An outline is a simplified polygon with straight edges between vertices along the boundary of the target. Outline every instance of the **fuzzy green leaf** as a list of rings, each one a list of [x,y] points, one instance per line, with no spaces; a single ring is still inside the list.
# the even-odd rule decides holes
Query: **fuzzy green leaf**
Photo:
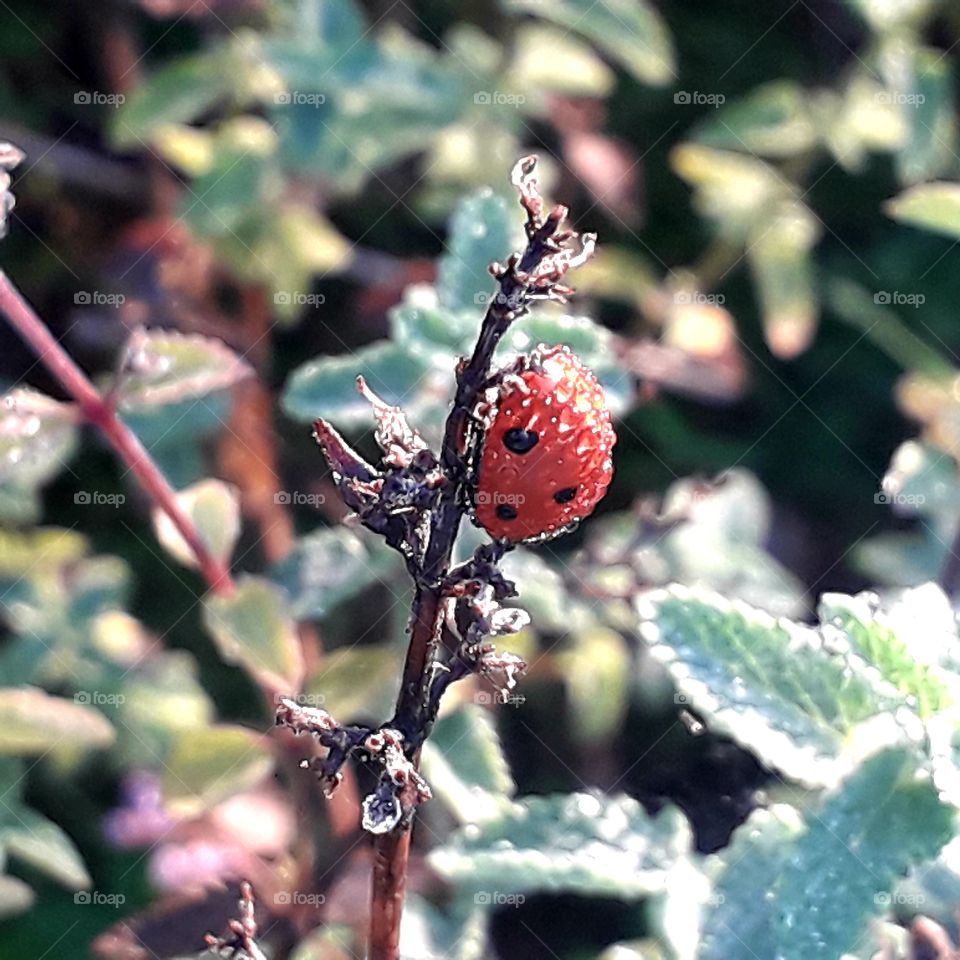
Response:
[[[346,429],[371,426],[373,421],[369,403],[356,391],[356,377],[363,375],[371,389],[389,404],[408,405],[424,384],[425,364],[394,343],[381,341],[344,356],[322,357],[307,363],[295,370],[288,381],[282,399],[284,410],[294,419],[307,422],[321,416]]]
[[[347,530],[338,527],[318,530],[298,540],[290,553],[272,568],[270,576],[287,594],[290,614],[298,620],[324,618],[339,604],[356,596],[372,585],[390,581],[399,567],[398,555],[370,537],[360,537]]]
[[[239,665],[271,687],[281,691],[296,690],[299,686],[303,669],[302,654],[294,623],[287,614],[284,595],[278,587],[263,578],[249,576],[239,581],[234,594],[223,596],[209,596],[204,603],[204,620],[225,660]]]
[[[704,717],[713,730],[727,734],[789,777],[814,786],[834,783],[844,767],[837,761],[852,730],[871,717],[888,717],[901,702],[893,688],[883,683],[855,653],[832,646],[819,631],[784,619],[778,620],[757,610],[715,594],[675,586],[643,595],[638,602],[643,636],[652,647],[653,655],[664,663],[677,684],[682,700]]]
[[[666,84],[676,77],[672,43],[666,26],[654,7],[645,0],[599,0],[587,9],[572,0],[501,0],[505,9],[514,13],[527,13],[550,21],[584,36],[596,45],[600,51],[625,68],[641,82],[656,85]]]
[[[436,871],[457,886],[460,897],[494,906],[496,896],[546,891],[626,898],[640,897],[659,891],[671,866],[686,853],[690,843],[688,824],[676,808],[667,808],[655,817],[648,816],[636,801],[628,797],[579,794],[525,797],[495,818],[459,829],[447,844],[433,851],[429,859]]]

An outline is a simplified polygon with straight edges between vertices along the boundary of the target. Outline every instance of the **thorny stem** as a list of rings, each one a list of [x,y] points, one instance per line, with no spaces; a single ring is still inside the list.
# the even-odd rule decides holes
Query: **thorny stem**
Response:
[[[0,310],[25,342],[32,348],[40,360],[77,404],[82,416],[98,429],[139,482],[146,494],[169,518],[195,557],[199,568],[211,591],[223,595],[232,593],[234,586],[228,568],[211,553],[203,542],[195,526],[179,504],[174,490],[133,431],[118,417],[114,408],[99,392],[21,295],[4,272],[0,270]]]
[[[504,267],[495,272],[500,290],[490,301],[472,357],[458,368],[454,403],[446,422],[440,460],[447,479],[432,515],[428,547],[415,590],[410,638],[395,714],[397,719],[416,716],[424,702],[431,648],[439,641],[441,631],[442,583],[449,571],[458,530],[467,506],[467,470],[464,462],[475,409],[486,388],[496,347],[514,320],[524,313],[533,293],[551,286],[559,293],[568,292],[558,284],[566,267],[560,268],[547,285],[531,277],[547,258],[560,252],[559,242],[570,237],[559,229],[568,212],[561,206],[554,208],[545,219],[541,218],[542,203],[532,176],[536,158],[527,157],[517,165],[514,181],[527,214],[527,247],[520,257],[513,256]],[[402,827],[376,837],[372,879],[369,960],[396,960],[399,956],[399,935],[409,856],[411,829]],[[584,256],[588,256],[593,244],[593,237],[583,236]],[[419,747],[411,760],[418,765]]]

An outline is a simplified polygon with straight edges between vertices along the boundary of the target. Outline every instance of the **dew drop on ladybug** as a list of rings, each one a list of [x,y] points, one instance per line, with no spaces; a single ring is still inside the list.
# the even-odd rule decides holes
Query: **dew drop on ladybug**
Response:
[[[518,361],[518,369],[502,380],[497,403],[485,432],[479,463],[475,505],[475,519],[492,537],[514,541],[532,540],[555,534],[568,525],[589,515],[606,492],[612,477],[611,452],[616,439],[602,389],[594,375],[565,347],[540,347]]]

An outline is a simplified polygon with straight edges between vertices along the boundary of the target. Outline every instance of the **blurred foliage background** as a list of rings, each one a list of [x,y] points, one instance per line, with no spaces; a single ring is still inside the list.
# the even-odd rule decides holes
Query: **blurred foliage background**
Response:
[[[309,435],[309,420],[323,413],[370,452],[369,413],[352,386],[357,371],[434,439],[446,410],[456,353],[468,349],[492,286],[484,267],[516,247],[521,224],[506,176],[518,155],[539,153],[547,194],[570,207],[576,228],[599,233],[600,255],[571,279],[579,295],[566,309],[543,309],[519,325],[505,351],[566,341],[598,371],[619,418],[615,484],[596,516],[573,537],[510,557],[533,627],[516,641],[533,666],[520,702],[492,707],[490,690],[466,690],[426,771],[440,796],[421,831],[410,956],[453,956],[487,929],[499,957],[595,957],[616,941],[642,941],[631,956],[686,956],[644,908],[663,878],[647,863],[618,866],[645,879],[623,897],[610,875],[517,882],[527,900],[474,916],[435,906],[487,881],[456,841],[428,864],[425,856],[465,821],[463,784],[480,784],[490,797],[598,790],[627,795],[609,816],[631,822],[668,807],[640,831],[662,862],[688,823],[699,855],[721,850],[755,807],[785,799],[803,813],[817,790],[840,790],[841,771],[796,756],[701,701],[648,655],[633,600],[648,588],[678,582],[811,624],[820,594],[958,583],[951,552],[960,507],[955,246],[960,234],[955,74],[960,10],[935,0],[804,0],[772,4],[538,0],[386,3],[339,0],[53,0],[46,6],[6,0],[0,37],[0,136],[25,150],[0,261],[78,362],[116,395],[123,417],[140,434],[217,550],[248,576],[232,606],[209,599],[175,543],[101,441],[35,394],[17,397],[0,422],[0,578],[3,582],[2,694],[28,684],[61,698],[56,704],[0,698],[14,732],[1,744],[10,816],[0,817],[0,843],[9,861],[0,955],[39,958],[93,940],[100,956],[185,956],[227,916],[234,894],[215,887],[247,873],[274,901],[276,956],[351,957],[367,868],[348,796],[332,814],[269,752],[262,691],[304,684],[340,720],[382,721],[395,697],[409,598],[398,563],[367,538],[340,527],[341,513]],[[0,327],[0,381],[64,398],[26,347]],[[914,706],[941,686],[879,666]],[[586,799],[562,814],[533,808],[547,823],[596,819]],[[902,769],[883,755],[861,776],[902,784]],[[458,736],[478,744],[480,771],[456,766]],[[861,948],[870,904],[836,943]],[[919,594],[907,609],[953,612],[941,595]],[[799,744],[834,755],[831,739],[803,726]],[[320,862],[298,860],[294,830],[313,837]],[[48,845],[27,843],[31,816],[47,817]],[[785,846],[796,825],[771,815],[766,827]],[[314,902],[277,901],[278,891],[307,887]],[[709,651],[736,674],[741,650]],[[945,837],[913,845],[935,856]],[[51,716],[46,734],[22,718]]]

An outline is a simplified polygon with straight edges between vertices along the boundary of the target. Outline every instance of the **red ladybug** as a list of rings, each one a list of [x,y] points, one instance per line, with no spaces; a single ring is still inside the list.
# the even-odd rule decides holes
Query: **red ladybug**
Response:
[[[611,452],[616,440],[602,388],[594,375],[564,346],[540,346],[505,371],[488,409],[474,499],[476,521],[494,538],[516,541],[550,538],[591,513],[603,496],[612,478]]]

